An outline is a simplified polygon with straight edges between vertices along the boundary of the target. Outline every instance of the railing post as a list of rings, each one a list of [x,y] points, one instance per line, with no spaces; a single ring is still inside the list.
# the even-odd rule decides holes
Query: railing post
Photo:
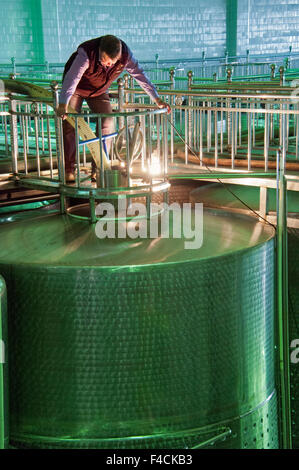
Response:
[[[280,77],[280,86],[283,86],[285,83],[284,68],[282,65],[279,69]]]
[[[289,61],[288,57],[286,57],[284,62],[285,64],[285,69],[287,70],[289,67]]]
[[[125,74],[123,77],[124,83],[124,89],[128,89],[129,87],[129,74]],[[129,96],[127,92],[124,97],[124,100],[126,104],[130,102]]]
[[[271,80],[274,80],[275,78],[275,66],[276,68],[275,64],[271,64],[270,69],[271,67]]]
[[[159,55],[158,52],[155,56],[156,66],[156,70],[155,74],[156,76],[156,80],[158,80],[158,76],[159,60]]]
[[[206,53],[204,50],[202,53],[202,77],[205,77],[205,71],[206,73],[205,69],[206,63],[205,59],[206,57]]]
[[[129,88],[134,89],[134,78],[131,76],[129,76]],[[131,93],[130,97],[131,99],[128,98],[128,100],[132,103],[136,102],[135,101],[135,94]]]
[[[228,52],[229,51],[225,50],[225,64],[228,64]]]
[[[124,86],[124,82],[123,78],[120,77],[117,81],[118,87],[118,110],[119,112],[123,112],[124,110],[124,101],[125,97]],[[123,128],[124,126],[124,117],[120,117],[119,120],[119,128]]]
[[[124,87],[125,83],[122,77],[117,80],[118,88],[118,111],[121,112],[124,110]]]
[[[123,78],[124,82],[124,86],[127,90],[129,87],[129,74],[124,74]]]
[[[227,136],[228,150],[231,145],[231,150],[232,168],[234,168],[234,143],[233,137],[234,121],[234,117],[233,113],[228,111],[227,114]],[[227,83],[230,84],[232,83],[232,71],[231,67],[227,67]],[[229,97],[227,100],[227,107],[231,107],[231,101]]]
[[[193,77],[193,73],[192,71],[188,71],[187,75],[188,77],[188,90],[191,90],[192,81]]]
[[[16,74],[16,62],[15,57],[13,57],[11,58],[12,68],[12,73],[15,74]]]
[[[51,82],[51,87],[53,98],[53,105],[55,114],[54,118],[55,124],[56,148],[56,155],[58,164],[59,180],[65,184],[64,158],[63,138],[62,125],[62,119],[57,116],[55,112],[58,106],[59,101],[58,94],[58,84],[55,80]],[[61,213],[65,213],[66,205],[64,196],[60,196],[60,205]]]
[[[232,81],[232,70],[229,66],[227,69],[227,83],[231,83]]]
[[[192,118],[190,106],[191,106],[191,101],[192,99],[190,95],[188,98],[188,107],[190,108],[185,110],[185,127],[186,125],[185,132],[185,137],[188,142],[189,146],[191,146],[192,134]],[[188,89],[191,90],[192,81],[193,77],[193,72],[189,70],[188,75]],[[188,148],[186,144],[185,146],[185,162],[187,165],[188,161]]]
[[[90,214],[90,220],[91,224],[93,224],[97,222],[96,212],[96,208],[95,199],[94,195],[92,191],[90,191],[89,196]]]
[[[286,190],[285,165],[286,160],[285,133],[285,115],[282,115],[282,119],[283,149],[277,153],[278,206],[277,209],[277,299],[278,319],[279,363],[280,383],[281,405],[282,445],[284,449],[292,449],[291,417],[290,388],[289,346],[289,332],[288,309],[288,282],[287,247],[287,223]]]
[[[159,60],[159,54],[157,54],[159,53],[155,54],[156,68],[158,68]]]
[[[169,71],[169,76],[171,83],[171,84],[170,88],[173,89],[175,88],[175,68],[173,67],[171,67]]]
[[[289,48],[289,66],[291,69],[291,59],[292,49],[292,45],[290,45]]]
[[[267,186],[260,186],[260,193],[259,208],[259,212],[260,216],[261,216],[259,220],[262,222],[266,217],[268,212],[268,208],[269,198],[268,190]]]
[[[9,100],[10,123],[10,138],[11,148],[12,166],[12,170],[15,176],[18,172],[18,156],[19,152],[18,145],[18,135],[17,120],[17,116],[15,115],[16,109],[16,102],[13,98]]]

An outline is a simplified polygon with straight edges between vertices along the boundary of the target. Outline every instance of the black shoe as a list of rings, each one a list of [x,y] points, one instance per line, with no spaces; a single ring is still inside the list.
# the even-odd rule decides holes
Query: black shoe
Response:
[[[96,172],[97,168],[96,164],[93,159],[91,165],[91,180],[92,182],[96,182]]]

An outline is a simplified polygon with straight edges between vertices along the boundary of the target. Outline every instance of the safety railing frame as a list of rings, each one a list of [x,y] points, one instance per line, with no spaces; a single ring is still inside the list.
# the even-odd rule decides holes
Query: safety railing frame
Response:
[[[258,54],[252,53],[248,48],[245,54],[241,54],[234,56],[229,56],[228,51],[224,51],[224,55],[210,57],[206,55],[206,51],[202,50],[198,57],[173,58],[161,57],[159,53],[155,54],[153,60],[140,60],[140,63],[143,67],[157,70],[161,68],[170,67],[188,67],[193,64],[203,68],[220,65],[234,64],[246,67],[255,64],[260,65],[267,64],[274,61],[284,65],[290,66],[295,61],[299,60],[299,53],[292,50],[292,45],[290,45],[287,51],[279,53]],[[37,70],[41,72],[55,73],[64,68],[64,63],[57,63],[46,61],[42,63],[23,63],[18,61],[16,57],[11,57],[10,63],[6,63],[0,64],[0,69],[8,69],[10,72],[15,73],[22,68],[33,70]]]
[[[185,136],[187,143],[185,147],[185,163],[188,164],[188,146],[193,143],[193,147],[199,158],[199,164],[203,164],[203,153],[211,153],[211,148],[214,148],[215,167],[218,167],[218,156],[222,154],[227,156],[228,152],[223,151],[224,137],[227,133],[227,149],[230,153],[231,165],[233,170],[235,158],[239,151],[243,149],[242,156],[247,148],[247,171],[251,170],[252,149],[256,143],[256,135],[254,122],[262,117],[265,126],[263,151],[264,155],[264,170],[268,170],[270,144],[273,139],[273,119],[286,114],[287,137],[286,144],[288,151],[289,116],[293,117],[296,122],[293,130],[296,141],[295,145],[296,161],[299,161],[299,97],[290,95],[296,88],[288,88],[288,94],[285,87],[281,88],[273,85],[270,92],[261,88],[257,98],[256,93],[257,87],[251,89],[251,93],[245,93],[246,85],[241,88],[241,94],[237,85],[226,85],[222,92],[217,92],[212,89],[180,90],[163,90],[160,94],[170,102],[172,110],[171,120],[178,110],[181,120],[184,113],[184,123],[180,123],[185,129]],[[119,111],[126,111],[133,110],[137,107],[144,110],[153,108],[152,106],[141,103],[134,103],[134,97],[145,95],[142,90],[126,88],[124,80],[119,78]],[[247,146],[242,135],[242,118],[246,113],[248,120],[247,127],[250,131],[247,135]],[[171,127],[170,132],[171,161],[173,161],[174,141],[174,133]],[[35,116],[30,116],[33,120],[37,117],[43,119],[37,112]],[[12,107],[15,106],[13,98],[10,102]],[[200,117],[206,117],[206,125]],[[282,143],[280,134],[279,138],[280,147]],[[221,106],[215,106],[218,100]],[[221,123],[219,132],[216,128]],[[282,109],[273,108],[279,105]],[[6,141],[5,145],[8,150],[8,142]],[[226,124],[227,132],[225,132],[224,124]],[[275,144],[273,151],[279,146]],[[247,109],[242,106],[248,104]],[[201,100],[204,106],[199,105]],[[203,141],[206,133],[206,142]],[[258,105],[264,105],[263,109]],[[11,112],[17,111],[11,108]],[[220,120],[217,118],[220,113]],[[90,113],[90,118],[94,117]],[[12,150],[14,150],[12,141]]]
[[[159,129],[156,133],[157,156],[161,169],[159,175],[147,177],[145,172],[142,176],[142,182],[136,187],[128,170],[120,186],[107,186],[105,175],[106,170],[103,164],[103,147],[99,144],[101,165],[97,187],[90,185],[81,184],[80,169],[77,173],[75,184],[66,183],[65,170],[62,119],[57,117],[56,113],[42,113],[40,105],[48,107],[47,103],[39,103],[40,99],[33,99],[11,96],[9,103],[11,158],[14,178],[18,185],[22,186],[60,194],[60,211],[75,217],[77,216],[67,211],[66,197],[88,199],[90,207],[90,222],[94,223],[98,220],[95,213],[95,200],[112,200],[121,197],[129,200],[135,197],[146,197],[147,217],[150,217],[150,207],[153,194],[159,192],[163,194],[164,202],[168,201],[168,194],[169,184],[167,180],[168,149],[167,145],[166,120],[166,109],[160,109],[129,112],[121,111],[111,114],[79,113],[67,115],[75,120],[76,162],[79,170],[81,165],[80,147],[88,144],[91,140],[81,141],[78,130],[78,119],[89,117],[88,120],[97,119],[99,135],[91,141],[100,141],[106,137],[101,135],[101,120],[107,117],[113,117],[114,121],[118,121],[125,131],[125,166],[129,169],[132,163],[134,149],[128,150],[131,143],[129,132],[130,122],[139,119],[143,127],[140,155],[142,164],[149,167],[152,156],[152,129]],[[21,122],[27,117],[33,119],[35,123],[35,143],[37,176],[29,172],[26,161],[24,167],[24,171],[19,170],[18,162],[19,151],[18,134],[20,127],[17,119]],[[57,175],[53,173],[52,157],[49,170],[50,177],[43,175],[41,169],[39,147],[39,126],[37,122],[42,119],[49,123],[50,118],[54,121],[55,129],[56,151],[55,156],[57,167]],[[30,104],[35,107],[28,112],[17,109],[20,103],[26,106]],[[54,109],[57,105],[58,99],[58,89],[54,86]],[[84,154],[82,163],[86,165],[86,155]],[[149,131],[147,132],[147,124],[149,124]],[[23,138],[25,141],[25,135],[23,131]],[[22,146],[25,150],[27,144]]]
[[[180,64],[166,67],[145,68],[146,73],[154,84],[160,89],[166,86],[173,87],[177,89],[184,88],[184,82],[189,82],[189,74],[191,74],[193,84],[200,83],[209,83],[213,82],[265,80],[266,81],[287,81],[298,77],[298,69],[291,69],[289,61],[286,60],[282,63],[274,63],[270,61],[262,63],[224,62],[215,66],[194,65],[196,61],[185,62],[183,68]],[[34,64],[25,66],[23,71],[17,71],[16,67],[13,68],[13,72],[9,73],[9,68],[0,66],[0,78],[7,78],[7,74],[12,78],[19,78],[34,83],[38,83],[45,86],[52,80],[62,81],[63,64],[60,65],[61,71],[50,72],[49,70],[45,71],[38,69],[34,71]],[[130,88],[135,87],[131,78]],[[126,73],[121,74],[125,80]],[[111,86],[115,86],[115,81]]]
[[[234,170],[234,161],[237,151],[240,147],[247,148],[247,159],[248,163],[247,170],[251,171],[251,154],[256,142],[255,130],[256,126],[251,124],[261,117],[266,124],[266,131],[264,135],[264,151],[265,157],[264,161],[265,171],[268,171],[270,141],[274,141],[274,134],[273,119],[286,114],[287,138],[284,143],[288,149],[289,117],[293,116],[296,123],[293,130],[296,138],[295,150],[296,154],[296,162],[299,158],[299,101],[296,95],[290,94],[297,90],[293,87],[278,87],[273,85],[269,90],[257,87],[253,88],[246,93],[246,84],[242,89],[242,93],[233,85],[224,87],[223,91],[219,92],[209,89],[205,90],[203,85],[201,90],[160,90],[161,96],[168,101],[172,108],[171,121],[176,111],[185,112],[185,130],[184,134],[186,142],[185,149],[185,163],[188,164],[188,147],[193,139],[197,139],[199,148],[194,149],[199,155],[199,162],[202,166],[204,128],[197,129],[197,136],[192,135],[193,117],[197,112],[200,116],[197,121],[201,127],[203,114],[207,117],[207,133],[206,152],[209,153],[211,146],[212,130],[217,141],[214,148],[215,167],[218,167],[218,155],[223,153],[223,137],[225,133],[222,127],[217,132],[217,121],[212,119],[212,114],[216,117],[219,112],[221,116],[220,122],[222,123],[225,117],[228,132],[227,145],[230,149],[232,164]],[[152,107],[143,103],[133,104],[137,97],[144,93],[140,90],[123,88],[121,81],[119,87],[119,96],[123,95],[124,109],[133,109],[137,106],[143,109]],[[248,119],[247,126],[249,130],[247,140],[247,145],[240,144],[242,138],[241,119],[242,115],[247,115]],[[282,141],[281,126],[278,121],[277,126],[280,132],[279,144],[274,146],[273,153],[279,146],[283,145]],[[170,148],[173,150],[173,133],[171,132]],[[203,102],[204,105],[194,104],[195,100]],[[173,162],[173,151],[170,156]],[[220,106],[213,104],[218,101]],[[233,118],[239,118],[237,122]],[[272,159],[275,163],[275,155]]]

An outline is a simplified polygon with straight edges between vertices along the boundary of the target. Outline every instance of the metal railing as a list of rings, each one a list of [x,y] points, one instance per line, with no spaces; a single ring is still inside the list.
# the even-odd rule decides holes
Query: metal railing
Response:
[[[161,58],[158,53],[153,60],[139,60],[140,64],[146,69],[157,70],[163,68],[175,67],[179,68],[186,67],[189,69],[191,65],[199,66],[203,68],[208,66],[213,67],[224,64],[237,64],[241,66],[246,66],[252,64],[262,65],[270,62],[274,62],[281,65],[286,65],[294,67],[299,65],[299,52],[292,52],[292,46],[284,53],[262,54],[251,54],[249,48],[245,55],[229,56],[227,50],[223,56],[208,57],[204,49],[198,58]],[[9,63],[0,64],[0,70],[8,71],[8,73],[15,73],[26,70],[50,73],[61,73],[65,63],[53,63],[46,61],[42,63],[18,62],[16,58],[12,57]]]
[[[202,166],[206,164],[214,168],[221,166],[227,166],[233,169],[240,167],[250,171],[254,166],[267,170],[275,167],[277,149],[282,148],[289,168],[299,169],[299,102],[296,94],[296,88],[283,86],[272,82],[268,84],[246,84],[232,83],[195,86],[190,85],[189,90],[161,90],[160,94],[171,106],[171,113],[168,125],[170,156],[172,162],[176,156],[184,157],[185,164],[196,162]],[[150,107],[142,91],[134,89],[126,89],[120,80],[119,95],[124,94],[124,108],[129,109],[145,109]],[[185,142],[178,137],[179,133]]]
[[[191,72],[188,77],[188,90],[166,89],[160,91],[160,95],[171,105],[171,112],[169,116],[149,103],[149,98],[141,89],[127,88],[133,84],[128,76],[118,79],[118,101],[113,104],[119,108],[112,115],[115,132],[109,137],[96,134],[96,124],[101,130],[101,121],[109,116],[88,113],[69,115],[74,121],[76,140],[76,180],[71,189],[73,195],[75,188],[88,194],[89,180],[92,158],[87,147],[93,143],[99,145],[98,175],[97,188],[104,193],[109,177],[104,173],[117,163],[128,169],[124,178],[124,169],[117,184],[125,188],[133,188],[129,169],[139,165],[144,185],[150,187],[152,183],[147,184],[146,175],[154,161],[158,161],[162,171],[163,183],[167,178],[168,165],[195,165],[203,171],[211,171],[219,168],[236,171],[251,172],[258,168],[260,172],[275,171],[277,150],[281,149],[287,170],[299,172],[299,102],[294,87],[285,86],[283,80],[257,83],[228,82],[194,85]],[[65,185],[63,152],[62,121],[57,118],[52,108],[53,102],[49,103],[12,95],[10,100],[5,96],[1,103],[0,149],[3,155],[12,156],[12,171],[18,178],[32,179],[33,169],[38,182],[44,180],[55,186],[56,182]],[[93,131],[93,136],[81,139],[79,133],[79,119],[83,119]],[[107,156],[110,168],[102,165]],[[109,138],[109,155],[104,151]],[[261,207],[266,207],[266,202],[261,200]],[[56,85],[56,101],[58,90]]]
[[[288,168],[296,171],[299,163],[299,101],[296,88],[283,86],[275,82],[255,83],[226,82],[201,85],[194,85],[189,74],[189,90],[160,89],[160,94],[171,106],[171,113],[165,125],[170,162],[173,162],[176,157],[184,159],[185,164],[196,162],[203,167],[206,163],[215,168],[220,166],[250,170],[255,167],[263,168],[264,172],[275,166],[277,148],[283,148]],[[16,132],[19,137],[18,147],[20,160],[13,159],[15,173],[22,163],[25,173],[29,167],[29,159],[35,155],[38,172],[42,170],[41,157],[49,159],[49,169],[51,177],[57,165],[53,151],[56,142],[54,120],[55,116],[50,103],[40,103],[36,100],[18,97],[11,99],[3,97],[0,103],[0,148],[2,155],[8,157],[13,150],[10,128],[11,123],[15,123]],[[127,76],[124,80],[119,78],[118,89],[119,103],[115,100],[114,105],[121,112],[154,112],[147,96],[141,89],[127,88],[131,84]],[[91,128],[95,128],[97,116],[85,111],[81,116]],[[83,163],[86,164],[86,146],[82,146]],[[119,131],[119,124],[115,121],[115,128]],[[126,119],[124,114],[121,121]]]
[[[23,186],[61,194],[61,211],[80,218],[73,210],[68,212],[66,201],[66,197],[84,198],[89,201],[90,209],[88,217],[92,223],[96,221],[95,200],[112,200],[121,197],[128,199],[141,197],[146,199],[146,205],[149,211],[152,195],[160,192],[166,201],[169,184],[167,180],[168,166],[168,150],[166,109],[160,109],[125,112],[121,111],[110,114],[77,113],[68,115],[68,120],[73,122],[75,134],[76,156],[75,160],[76,172],[75,181],[72,185],[66,181],[62,119],[57,117],[53,109],[58,99],[56,84],[53,88],[54,98],[50,103],[18,96],[5,97],[2,105],[8,105],[8,110],[0,112],[3,123],[5,141],[4,145],[11,157],[13,177]],[[107,118],[113,119],[114,132],[108,135],[102,135],[102,121]],[[96,182],[92,182],[90,177],[92,160],[96,160],[97,174]],[[96,136],[96,128],[100,130]]]
[[[161,59],[157,53],[154,60],[150,61],[144,61],[140,60],[140,64],[144,69],[151,80],[158,82],[169,82],[171,69],[175,71],[176,89],[180,87],[182,81],[184,82],[189,71],[191,70],[198,81],[212,81],[216,75],[218,80],[226,80],[228,67],[232,70],[232,74],[239,79],[248,79],[252,77],[268,76],[271,65],[274,65],[277,71],[282,65],[286,70],[299,68],[299,53],[293,53],[290,45],[289,51],[281,54],[251,55],[248,49],[246,54],[233,57],[229,57],[227,51],[223,56],[217,57],[207,57],[204,50],[199,58],[165,59]],[[7,75],[12,74],[22,79],[27,79],[38,80],[40,84],[44,80],[49,81],[54,80],[61,81],[64,68],[64,63],[49,63],[47,60],[43,63],[22,63],[17,61],[15,57],[12,57],[10,63],[0,64],[0,75]]]

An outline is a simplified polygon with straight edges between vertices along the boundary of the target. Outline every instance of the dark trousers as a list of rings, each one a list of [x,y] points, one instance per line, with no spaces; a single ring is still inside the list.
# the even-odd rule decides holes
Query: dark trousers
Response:
[[[69,102],[69,106],[79,113],[81,112],[82,104],[85,99],[90,109],[93,113],[111,113],[112,109],[108,94],[106,93],[96,97],[90,98],[84,98],[75,93],[71,98]],[[76,159],[76,153],[75,130],[68,122],[64,120],[63,125],[64,148],[65,168],[66,172],[73,172]],[[102,129],[102,135],[113,133],[114,127],[113,118],[107,117],[102,119],[101,125]],[[96,127],[96,133],[98,136],[98,121]],[[109,138],[107,141],[107,148],[109,149]]]

